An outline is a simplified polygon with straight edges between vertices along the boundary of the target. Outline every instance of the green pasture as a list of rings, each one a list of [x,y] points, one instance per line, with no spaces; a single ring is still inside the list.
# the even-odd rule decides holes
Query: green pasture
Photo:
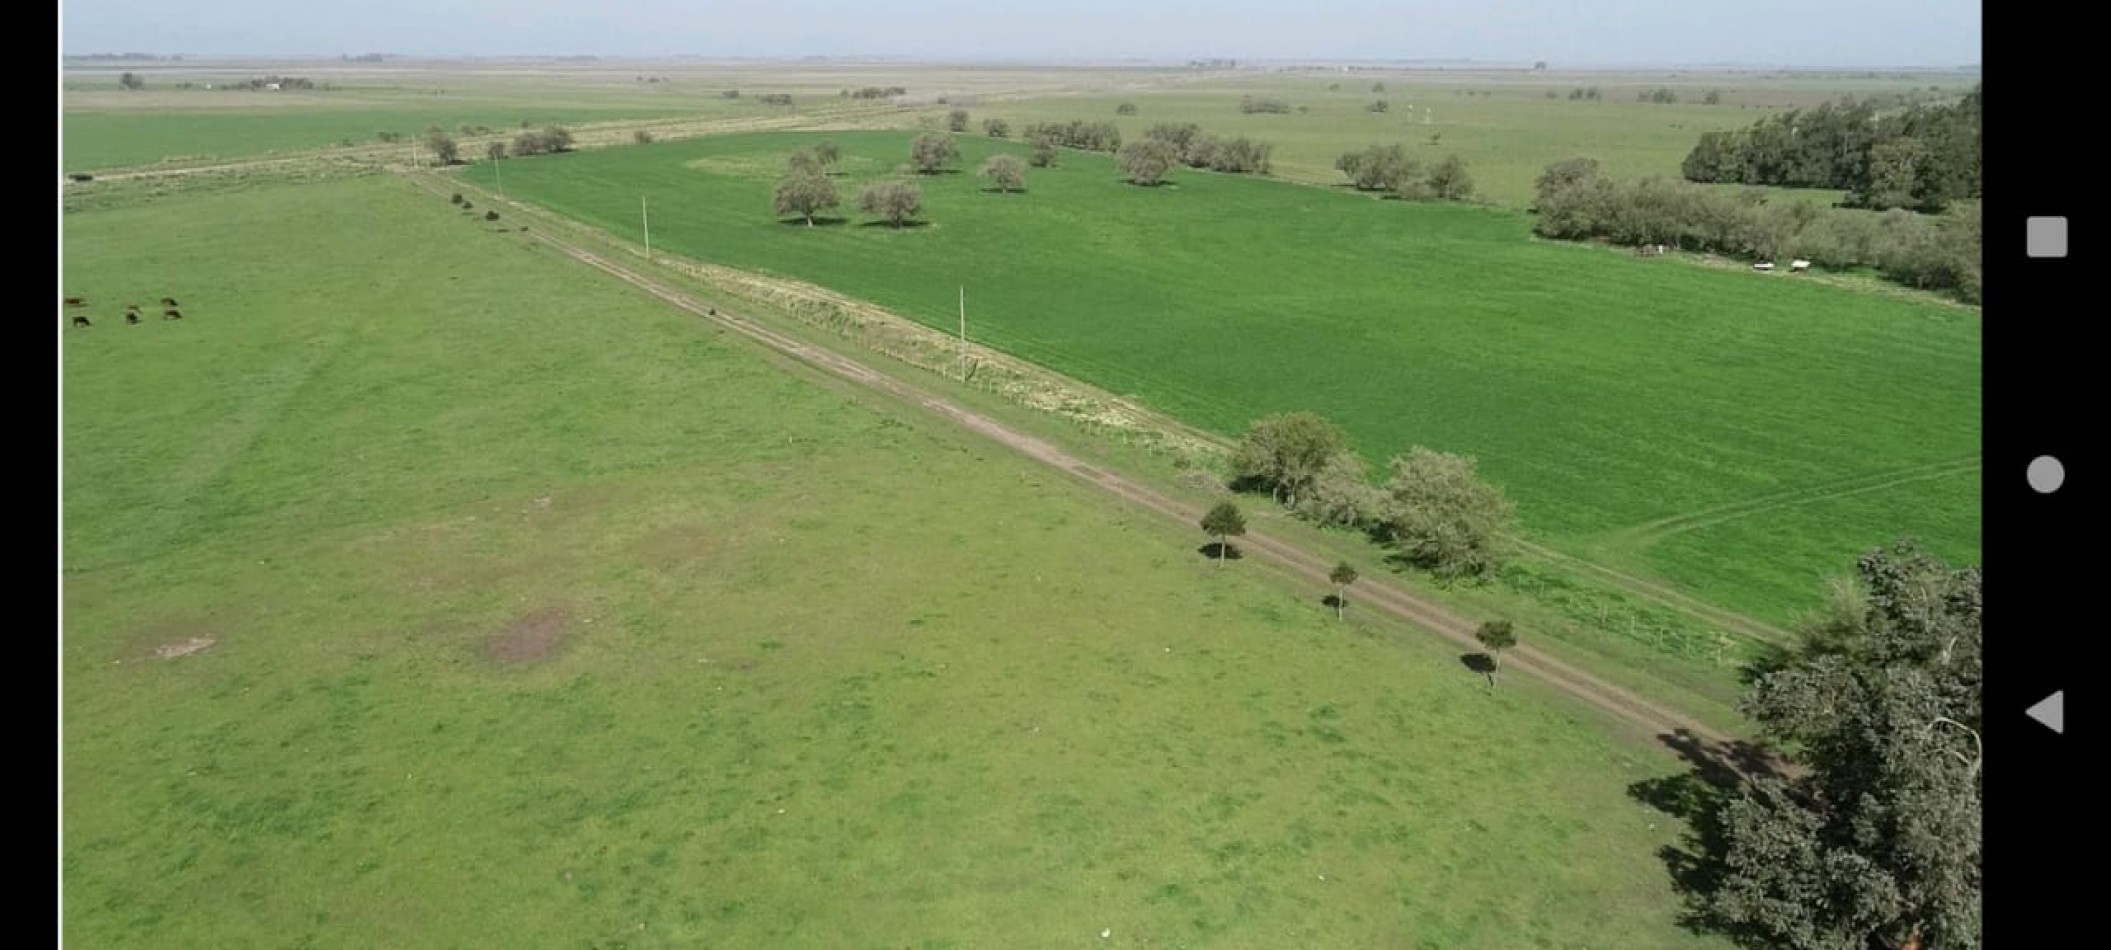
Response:
[[[70,944],[103,947],[721,946],[1694,948],[1656,851],[1680,831],[1628,790],[1679,768],[1521,680],[1491,690],[1430,638],[1359,619],[1338,623],[1312,592],[1199,559],[1200,535],[1141,517],[1007,451],[785,367],[506,231],[385,177],[183,195],[65,216],[62,280],[97,322],[63,334],[62,926]],[[1084,158],[1011,198],[978,195],[964,177],[934,188],[931,229],[782,228],[752,201],[767,180],[703,173],[684,161],[776,151],[780,139],[516,163],[506,184],[542,193],[570,174],[589,217],[665,165],[653,230],[700,252],[839,263],[855,284],[940,251],[967,255],[977,202],[1010,202],[1004,216],[1099,192],[1110,252],[1071,263],[1130,288],[1189,260],[1122,251],[1121,242],[1180,244],[1118,209],[1127,201],[1179,202],[1272,187],[1236,181],[1128,194]],[[1462,257],[1519,242],[1514,222],[1484,212],[1371,205],[1372,212],[1441,229]],[[1200,392],[1190,353],[1220,353],[1227,382],[1240,376],[1240,320],[1232,309],[1221,333],[1179,348],[1126,334]],[[1011,310],[1016,342],[1065,311],[997,294],[988,269],[945,279],[974,282],[977,332]],[[1169,287],[1109,326],[1194,328]],[[187,319],[123,325],[121,305],[178,297]],[[1344,228],[1387,234],[1349,198],[1283,188],[1292,201],[1341,202]],[[1103,298],[1083,280],[1044,289],[1082,314]],[[1909,309],[1872,321],[1924,320],[1920,339],[1940,356],[1944,324]],[[1491,468],[1522,487],[1535,469],[1490,453]],[[1282,340],[1330,329],[1323,318],[1293,316]],[[1718,285],[1654,278],[1675,301]],[[898,139],[845,139],[875,163]],[[1022,267],[1045,229],[1028,228],[1008,260]],[[1394,384],[1440,393],[1408,360]],[[210,648],[165,660],[156,650],[209,639]],[[1493,346],[1530,336],[1514,317]],[[1378,412],[1344,419],[1371,437]]]

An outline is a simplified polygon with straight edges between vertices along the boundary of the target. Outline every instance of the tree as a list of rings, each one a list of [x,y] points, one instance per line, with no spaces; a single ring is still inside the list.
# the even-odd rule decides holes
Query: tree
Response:
[[[1116,109],[1117,115],[1124,116],[1129,116],[1136,115],[1138,111],[1137,106],[1133,103],[1125,102],[1118,105]]]
[[[1381,94],[1386,91],[1385,84],[1381,81],[1374,83],[1371,88],[1371,92],[1375,94]]]
[[[1483,623],[1475,633],[1476,640],[1488,651],[1490,662],[1489,675],[1491,686],[1495,681],[1502,651],[1515,646],[1517,641],[1512,624],[1507,620],[1495,620]]]
[[[1147,138],[1123,146],[1117,156],[1117,162],[1128,182],[1139,185],[1154,186],[1162,182],[1165,175],[1178,160],[1178,153],[1172,144],[1163,140]]]
[[[1335,605],[1338,619],[1342,618],[1346,603],[1346,589],[1358,580],[1359,574],[1354,567],[1344,560],[1338,563],[1330,573],[1329,578],[1336,588]]]
[[[969,113],[964,109],[954,109],[947,115],[947,128],[953,133],[961,133],[967,130],[970,118]]]
[[[1471,176],[1462,160],[1456,155],[1450,155],[1430,169],[1426,185],[1434,196],[1443,200],[1461,200],[1471,195],[1474,187]]]
[[[633,140],[636,145],[647,145],[652,144],[655,140],[654,136],[649,131],[642,129],[636,129],[633,134]]]
[[[984,162],[977,172],[980,176],[990,179],[999,190],[1006,193],[1024,188],[1026,168],[1025,163],[1015,155],[1006,153],[993,156]]]
[[[795,151],[787,157],[787,167],[789,172],[794,175],[822,175],[821,163],[818,158],[810,152],[804,149]]]
[[[1331,459],[1349,450],[1346,434],[1336,425],[1311,412],[1293,412],[1267,416],[1253,423],[1234,451],[1232,468],[1240,479],[1268,487],[1277,502],[1293,507],[1318,478]]]
[[[1221,568],[1228,549],[1228,537],[1245,535],[1246,529],[1244,517],[1234,502],[1227,500],[1216,504],[1201,519],[1200,526],[1205,533],[1218,539],[1217,562]]]
[[[1546,71],[1548,68],[1548,62],[1543,60],[1541,61],[1536,61],[1533,67],[1533,71]]]
[[[921,192],[913,183],[902,181],[885,181],[870,184],[861,189],[857,199],[860,210],[885,218],[893,227],[899,228],[921,211]]]
[[[425,134],[424,145],[434,154],[439,165],[454,165],[459,158],[459,147],[455,140],[443,129],[437,125],[429,126]]]
[[[824,169],[835,164],[840,159],[840,149],[832,139],[825,139],[815,144],[812,150],[812,154],[820,166]]]
[[[1010,127],[1008,122],[1001,118],[993,117],[984,120],[982,125],[986,135],[993,138],[1007,138],[1010,133]]]
[[[1981,942],[1981,763],[1982,699],[1981,577],[1978,568],[1952,568],[1907,542],[1865,555],[1856,566],[1861,596],[1837,604],[1822,636],[1809,635],[1780,667],[1759,677],[1745,705],[1768,739],[1796,752],[1804,773],[1794,778],[1761,777],[1740,791],[1720,815],[1725,846],[1718,879],[1704,897],[1711,922],[1765,945],[1793,950],[1917,946],[1926,950],[1977,948]]]
[[[564,127],[554,125],[545,128],[541,135],[541,139],[547,152],[559,153],[571,150],[574,141],[572,133]]]
[[[486,159],[494,162],[504,159],[507,153],[507,145],[502,141],[494,141],[487,143],[486,150]]]
[[[958,158],[958,148],[951,136],[937,133],[925,133],[918,136],[911,145],[911,163],[918,173],[925,174],[935,173]]]
[[[1383,522],[1383,533],[1408,562],[1446,578],[1482,575],[1498,567],[1505,553],[1504,540],[1514,517],[1514,508],[1498,489],[1477,477],[1475,459],[1415,446],[1407,455],[1393,458]]]
[[[773,198],[773,208],[778,215],[796,215],[802,217],[809,228],[813,226],[815,213],[837,206],[839,201],[833,182],[812,168],[802,170],[796,167],[777,185]]]
[[[1389,101],[1381,99],[1372,102],[1366,107],[1366,111],[1373,113],[1383,114],[1389,111]]]
[[[1032,144],[1028,162],[1034,167],[1043,168],[1055,166],[1057,147],[1051,142],[1042,140]]]
[[[1360,152],[1345,153],[1336,160],[1335,167],[1349,177],[1353,186],[1361,191],[1398,191],[1406,181],[1420,175],[1419,165],[1406,151],[1402,145],[1396,144],[1373,145]]]
[[[119,82],[121,88],[127,90],[136,90],[144,88],[145,84],[143,77],[128,71],[120,75]]]
[[[1718,90],[1711,90],[1703,97],[1703,104],[1708,105],[1717,105],[1721,104],[1723,98],[1722,93]]]

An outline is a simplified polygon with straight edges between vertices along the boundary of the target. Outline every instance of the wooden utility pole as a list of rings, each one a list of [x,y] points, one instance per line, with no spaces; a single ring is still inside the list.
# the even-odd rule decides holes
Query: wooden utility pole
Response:
[[[959,330],[960,338],[960,378],[964,383],[967,378],[967,358],[968,360],[964,296],[964,284],[960,289],[960,297],[959,311],[960,317]]]
[[[644,239],[646,256],[649,263],[652,259],[649,224],[649,211],[646,198],[641,195],[641,217],[643,221]]]

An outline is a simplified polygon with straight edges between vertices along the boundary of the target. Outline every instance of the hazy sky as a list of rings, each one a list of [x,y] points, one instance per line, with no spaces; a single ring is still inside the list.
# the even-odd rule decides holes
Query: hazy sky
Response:
[[[870,55],[965,58],[1184,59],[1191,57],[1547,60],[1556,65],[1742,64],[1820,67],[1978,64],[1981,38],[1980,0],[1484,0],[1067,0],[1032,5],[996,0],[481,0],[65,0],[61,9],[63,52],[326,55],[375,51],[416,55],[694,55],[713,56]]]

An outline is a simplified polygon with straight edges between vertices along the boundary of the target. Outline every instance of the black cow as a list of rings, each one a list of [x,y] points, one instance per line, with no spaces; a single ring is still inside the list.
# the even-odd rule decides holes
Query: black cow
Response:
[[[177,300],[171,297],[163,297],[159,303],[166,308],[174,308],[179,306]]]
[[[178,320],[182,319],[182,314],[177,309],[169,309],[164,311],[163,320]]]
[[[125,316],[128,325],[138,325],[140,322],[140,315],[136,312],[128,312]]]
[[[72,326],[79,328],[83,328],[92,326],[90,320],[85,315],[77,315],[72,318]]]

